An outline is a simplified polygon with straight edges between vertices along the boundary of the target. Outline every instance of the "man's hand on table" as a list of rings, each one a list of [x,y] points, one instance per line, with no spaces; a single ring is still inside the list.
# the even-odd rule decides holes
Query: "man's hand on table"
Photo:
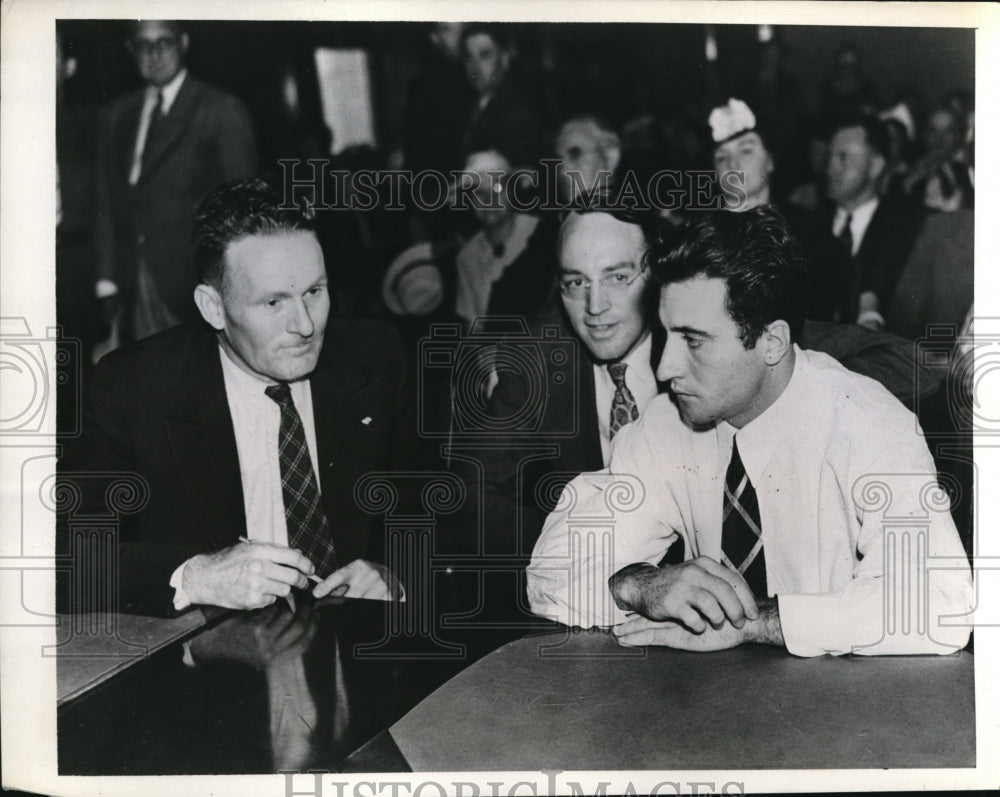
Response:
[[[255,609],[270,605],[279,597],[287,596],[293,588],[305,588],[309,583],[307,577],[314,572],[314,564],[298,550],[267,543],[241,543],[216,552],[197,555],[188,560],[183,571],[182,587],[191,603],[238,609]]]
[[[636,617],[614,627],[613,632],[622,646],[636,646],[657,645],[686,650],[704,652],[728,649],[748,642],[779,645],[784,645],[776,599],[768,599],[760,602],[756,619],[747,620],[739,629],[727,620],[719,627],[707,627],[701,632],[693,632],[680,623],[672,621],[656,621],[643,617]]]
[[[362,559],[357,559],[335,571],[313,589],[313,595],[319,599],[329,594],[346,597],[388,601],[402,600],[402,589],[396,577],[383,565]]]
[[[633,564],[621,569],[609,579],[609,587],[617,605],[621,610],[635,612],[652,621],[672,621],[683,624],[691,633],[701,634],[710,627],[718,631],[727,624],[741,630],[747,620],[756,620],[758,615],[757,604],[751,589],[737,572],[707,557],[702,556],[676,565],[655,566],[647,563]]]

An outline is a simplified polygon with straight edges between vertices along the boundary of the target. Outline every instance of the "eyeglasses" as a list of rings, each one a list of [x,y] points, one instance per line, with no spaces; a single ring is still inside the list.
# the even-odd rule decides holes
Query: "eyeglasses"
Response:
[[[625,273],[620,272],[603,277],[596,281],[603,291],[615,294],[621,294],[646,273],[647,269],[643,268],[631,276]],[[560,280],[560,290],[563,297],[573,301],[584,301],[589,293],[594,281],[575,276],[568,276]]]
[[[153,54],[154,50],[157,54],[176,49],[179,45],[179,41],[176,37],[168,36],[164,36],[151,41],[147,39],[134,39],[130,40],[129,45],[131,52],[136,55],[142,57],[147,57]]]

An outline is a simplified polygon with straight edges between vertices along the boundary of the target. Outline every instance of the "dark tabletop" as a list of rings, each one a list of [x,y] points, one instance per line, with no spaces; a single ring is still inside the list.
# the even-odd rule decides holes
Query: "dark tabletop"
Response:
[[[621,648],[609,632],[573,632],[563,629],[558,633],[529,636],[508,644],[463,671],[392,726],[391,736],[413,771],[823,769],[973,767],[976,761],[973,655],[966,651],[946,656],[831,657],[798,658],[775,646],[751,645],[707,654],[660,648]],[[358,757],[376,764],[373,744]]]
[[[417,606],[337,599],[314,600],[300,596],[294,612],[283,601],[263,611],[223,614],[182,641],[176,641],[60,706],[58,713],[59,772],[63,775],[247,774],[313,770],[357,772],[542,769],[689,769],[963,767],[976,765],[973,657],[968,651],[946,657],[794,657],[778,647],[752,646],[705,655],[664,649],[623,649],[605,632],[572,633],[553,624],[522,617],[484,623],[476,613],[437,621],[429,634]]]
[[[470,622],[426,633],[414,608],[371,601],[327,599],[316,604],[307,596],[299,596],[294,614],[284,600],[262,611],[225,614],[183,642],[177,641],[58,708],[59,773],[63,775],[253,774],[312,769],[336,771],[347,756],[373,740],[387,740],[386,729],[440,685],[485,654],[526,633],[531,622],[489,624]],[[406,764],[390,743],[371,760],[373,770],[406,770]],[[536,621],[535,626],[551,628],[552,624]]]

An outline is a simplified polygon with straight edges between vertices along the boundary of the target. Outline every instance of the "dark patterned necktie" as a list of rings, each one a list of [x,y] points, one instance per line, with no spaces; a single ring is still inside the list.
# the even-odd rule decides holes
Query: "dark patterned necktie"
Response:
[[[757,598],[768,597],[767,589],[765,560],[758,504],[754,487],[750,482],[739,454],[738,447],[734,439],[731,461],[727,470],[723,506],[722,543],[722,562],[740,573]]]
[[[289,386],[283,382],[266,388],[264,393],[280,406],[279,456],[282,490],[288,534],[289,546],[298,549],[314,563],[317,575],[324,578],[338,568],[331,529],[322,505],[316,479],[308,449],[303,425],[293,402]]]
[[[609,439],[613,439],[618,430],[629,423],[638,419],[639,413],[637,405],[633,395],[625,383],[625,373],[628,366],[624,363],[614,363],[607,366],[608,370],[616,389],[612,400],[609,432]]]

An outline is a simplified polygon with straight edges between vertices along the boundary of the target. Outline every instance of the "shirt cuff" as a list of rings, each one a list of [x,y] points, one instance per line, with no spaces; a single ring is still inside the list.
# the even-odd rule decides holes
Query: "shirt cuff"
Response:
[[[102,278],[97,280],[95,287],[95,292],[96,298],[101,299],[116,295],[118,292],[118,288],[115,282],[106,278]]]
[[[184,561],[173,573],[168,584],[175,590],[173,601],[173,606],[176,611],[182,611],[192,605],[190,600],[182,585],[183,573],[188,561]]]
[[[878,311],[870,310],[860,314],[857,320],[857,325],[867,327],[872,329],[881,330],[885,328],[886,324],[884,317]]]

